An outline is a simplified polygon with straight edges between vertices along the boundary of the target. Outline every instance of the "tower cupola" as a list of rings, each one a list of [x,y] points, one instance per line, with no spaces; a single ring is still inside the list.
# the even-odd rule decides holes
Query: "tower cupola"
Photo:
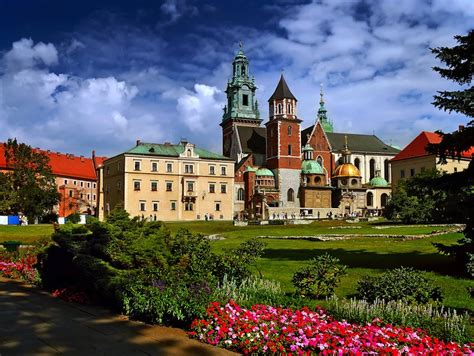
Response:
[[[333,131],[333,126],[332,122],[328,119],[327,114],[327,110],[325,106],[324,96],[323,89],[323,85],[321,84],[320,94],[320,98],[319,107],[317,115],[317,120],[319,120],[324,131],[332,133]]]
[[[269,105],[270,120],[277,118],[281,118],[296,119],[297,115],[297,100],[290,90],[282,73],[279,82],[274,92],[268,101]]]

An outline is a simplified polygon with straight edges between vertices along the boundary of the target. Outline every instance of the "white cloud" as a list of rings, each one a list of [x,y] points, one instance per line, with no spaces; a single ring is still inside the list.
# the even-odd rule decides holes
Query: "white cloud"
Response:
[[[40,42],[34,45],[32,39],[24,38],[12,44],[12,49],[5,54],[4,60],[8,69],[12,70],[20,68],[30,68],[38,64],[43,64],[47,66],[58,64],[58,53],[54,45],[50,43],[47,44]]]
[[[221,110],[224,105],[224,102],[219,100],[218,95],[221,91],[215,87],[208,86],[204,84],[194,84],[194,92],[185,93],[180,95],[177,99],[177,110],[181,118],[189,129],[198,132],[205,132],[209,130],[209,123],[218,125],[216,118],[219,118],[221,114]]]

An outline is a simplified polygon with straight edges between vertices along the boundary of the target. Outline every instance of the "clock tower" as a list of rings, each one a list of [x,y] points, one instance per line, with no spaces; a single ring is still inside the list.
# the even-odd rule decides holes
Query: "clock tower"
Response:
[[[258,103],[255,97],[256,86],[254,77],[251,78],[249,74],[249,62],[243,51],[242,43],[240,43],[240,48],[232,63],[232,78],[228,80],[226,92],[227,98],[227,104],[224,108],[223,118],[221,124],[223,135],[223,155],[231,157],[231,149],[234,138],[235,127],[239,126],[260,127],[261,121],[258,107]]]

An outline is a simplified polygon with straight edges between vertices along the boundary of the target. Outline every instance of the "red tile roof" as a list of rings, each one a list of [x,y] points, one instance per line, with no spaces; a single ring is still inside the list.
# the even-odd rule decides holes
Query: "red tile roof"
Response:
[[[96,180],[96,166],[103,163],[106,157],[95,157],[89,158],[56,152],[46,151],[37,149],[37,151],[44,153],[50,158],[50,164],[54,175],[56,176],[90,180]],[[0,169],[7,169],[3,144],[0,143]]]
[[[441,137],[438,133],[423,131],[411,142],[391,160],[391,162],[396,161],[402,160],[410,158],[426,156],[431,155],[426,150],[426,146],[429,144],[436,144],[441,142]],[[466,158],[471,158],[471,155],[474,154],[474,146],[471,149],[463,153],[462,156]]]

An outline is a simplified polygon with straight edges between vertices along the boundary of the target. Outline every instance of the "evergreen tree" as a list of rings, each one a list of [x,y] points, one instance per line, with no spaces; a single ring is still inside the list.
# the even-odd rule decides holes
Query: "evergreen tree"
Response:
[[[472,82],[474,71],[474,30],[471,30],[466,36],[454,36],[459,44],[453,47],[438,47],[431,50],[446,66],[445,68],[437,67],[432,68],[443,77],[451,80],[463,86],[459,91],[442,91],[435,95],[433,105],[448,112],[455,111],[474,119],[474,89]],[[455,246],[436,245],[441,252],[455,256],[457,260],[471,277],[474,277],[474,191],[474,164],[472,158],[468,168],[462,172],[446,175],[433,182],[437,187],[444,189],[448,192],[462,192],[463,201],[460,205],[459,213],[466,225],[463,238]],[[452,133],[437,132],[443,137],[440,144],[429,146],[429,150],[440,157],[441,161],[445,162],[448,157],[459,158],[474,145],[474,120],[470,120],[466,126]]]
[[[52,211],[53,207],[58,203],[60,198],[52,171],[49,162],[49,157],[43,153],[34,150],[29,146],[23,143],[18,143],[16,139],[9,139],[4,145],[5,157],[8,170],[4,173],[0,173],[0,197],[4,197],[8,200],[0,205],[0,210],[4,213],[25,214],[31,222]]]

